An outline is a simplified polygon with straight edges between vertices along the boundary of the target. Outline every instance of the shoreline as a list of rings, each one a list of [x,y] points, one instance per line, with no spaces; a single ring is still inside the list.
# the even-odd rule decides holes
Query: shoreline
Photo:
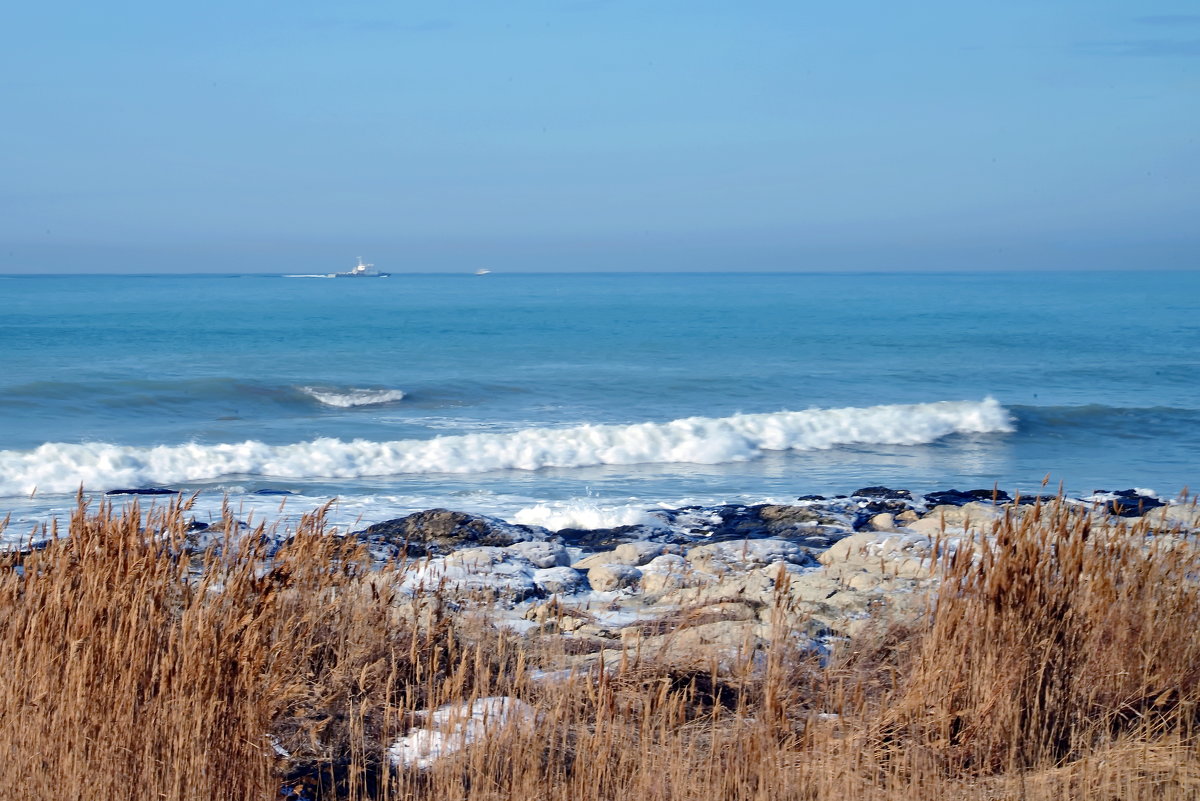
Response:
[[[844,498],[806,498],[793,504],[682,510],[653,539],[633,528],[552,533],[449,510],[428,510],[335,536],[318,512],[281,540],[229,517],[221,527],[194,526],[182,498],[142,514],[96,510],[73,520],[70,535],[32,551],[0,555],[0,667],[31,684],[27,691],[0,693],[0,742],[13,744],[0,776],[26,781],[35,763],[60,783],[117,798],[120,786],[206,788],[203,796],[352,799],[537,797],[591,801],[621,797],[634,785],[648,798],[704,797],[820,799],[1102,799],[1133,785],[1190,797],[1200,786],[1196,615],[1200,613],[1200,510],[1195,501],[1159,502],[1130,490],[1090,499],[981,500],[969,492],[915,499],[881,486]],[[1125,771],[1122,754],[1158,754],[1162,769]],[[1073,792],[1085,780],[1095,795]]]

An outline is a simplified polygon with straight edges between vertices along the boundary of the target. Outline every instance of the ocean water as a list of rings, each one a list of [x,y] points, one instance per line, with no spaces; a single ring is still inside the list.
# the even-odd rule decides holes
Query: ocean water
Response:
[[[394,275],[387,279],[334,280],[276,275],[0,277],[0,516],[12,512],[9,539],[27,534],[32,524],[69,511],[80,486],[92,497],[114,488],[162,486],[198,493],[197,517],[216,517],[225,498],[243,515],[286,522],[333,498],[332,521],[345,528],[440,505],[553,527],[636,523],[650,509],[700,503],[783,501],[807,493],[836,494],[874,483],[917,490],[988,487],[1036,492],[1045,477],[1073,492],[1138,487],[1172,495],[1200,480],[1200,273],[1080,274],[720,274]]]

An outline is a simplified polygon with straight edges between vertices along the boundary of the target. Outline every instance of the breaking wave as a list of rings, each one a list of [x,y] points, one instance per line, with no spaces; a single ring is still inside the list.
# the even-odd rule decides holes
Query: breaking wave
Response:
[[[213,480],[231,475],[297,479],[340,478],[439,473],[478,473],[497,470],[653,463],[691,463],[712,464],[748,461],[767,451],[808,451],[855,445],[921,445],[950,435],[1012,432],[1010,414],[993,398],[978,402],[947,402],[738,415],[722,418],[694,417],[667,422],[624,425],[584,425],[562,429],[531,428],[509,433],[478,433],[429,439],[382,442],[325,438],[287,445],[271,445],[256,441],[227,444],[190,444],[150,447],[123,446],[99,443],[48,443],[29,451],[0,451],[0,495],[28,494],[36,487],[42,492],[72,492],[82,484],[89,489]]]
[[[359,388],[341,389],[334,389],[308,386],[300,387],[300,391],[324,405],[333,407],[346,408],[384,404],[399,401],[405,397],[405,393],[401,390],[389,389],[363,389]]]
[[[551,531],[557,531],[568,528],[585,529],[600,529],[631,525],[647,525],[661,522],[641,505],[606,505],[583,499],[574,499],[567,501],[544,502],[518,510],[512,520],[520,524],[543,527]]]

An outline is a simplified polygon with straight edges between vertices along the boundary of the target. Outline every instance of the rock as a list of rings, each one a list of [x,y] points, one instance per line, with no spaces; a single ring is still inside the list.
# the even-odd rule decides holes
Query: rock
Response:
[[[666,592],[686,586],[693,571],[685,558],[676,554],[663,554],[653,559],[642,567],[641,587],[644,592],[652,595]]]
[[[1200,529],[1200,507],[1193,503],[1157,507],[1145,515],[1146,520],[1155,526],[1167,529],[1181,527],[1186,530]]]
[[[868,497],[889,500],[912,500],[912,496],[909,490],[895,490],[880,486],[872,486],[859,489],[853,492],[853,496],[862,497]]]
[[[977,530],[985,525],[989,525],[1001,516],[1002,512],[997,506],[973,501],[962,506],[944,505],[933,508],[920,520],[910,522],[905,526],[908,530],[927,536],[937,536],[944,528],[951,531],[964,530],[970,523],[971,528]]]
[[[518,541],[544,539],[548,535],[544,529],[512,524],[493,518],[442,509],[432,509],[368,526],[365,530],[351,534],[371,544],[387,545],[399,552],[407,548],[408,557],[444,554],[469,546],[506,546]]]
[[[173,495],[179,494],[181,490],[176,490],[164,488],[124,488],[122,489],[114,489],[106,491],[105,495],[109,496],[124,495],[139,495],[150,496]]]
[[[874,589],[880,585],[882,578],[879,574],[875,574],[863,571],[850,576],[846,581],[847,586],[854,590],[865,591]]]
[[[817,557],[818,561],[824,565],[830,565],[853,558],[861,558],[860,554],[864,553],[868,546],[879,541],[878,535],[874,533],[857,533],[839,541]]]
[[[756,633],[759,626],[754,620],[724,620],[679,629],[669,634],[651,638],[643,643],[642,650],[668,663],[684,664],[708,661],[715,655],[728,659],[744,655],[756,649],[761,643]]]
[[[1059,497],[1055,495],[1031,495],[1029,496],[1019,496],[1014,502],[1020,505],[1032,505],[1039,504],[1046,505],[1055,502]]]
[[[907,524],[920,519],[920,515],[915,510],[909,509],[895,516],[896,521],[902,524]]]
[[[701,537],[710,542],[717,542],[787,536],[800,536],[812,532],[814,527],[823,522],[836,522],[824,520],[818,512],[807,506],[795,506],[765,504],[751,506],[729,505],[706,509],[690,509],[692,520],[682,515],[676,515],[670,520],[677,525],[685,525],[693,538]]]
[[[687,586],[666,593],[658,600],[661,605],[694,606],[707,606],[723,602],[733,602],[748,603],[758,606],[769,604],[773,600],[775,589],[774,577],[766,575],[763,570],[754,570],[747,573],[727,575],[718,581],[711,581],[695,586]]]
[[[622,544],[616,547],[612,553],[617,557],[617,563],[635,566],[641,566],[664,554],[678,554],[683,549],[677,545],[642,541]]]
[[[647,527],[639,525],[625,525],[611,528],[597,529],[581,529],[567,528],[556,531],[555,536],[566,545],[587,550],[611,549],[623,543],[633,540],[641,540],[646,538]]]
[[[896,517],[890,513],[881,513],[870,518],[870,524],[872,528],[878,531],[893,531],[896,527]]]
[[[545,593],[553,595],[570,595],[589,589],[588,582],[584,573],[567,566],[558,566],[533,570],[531,579],[534,585]]]
[[[452,596],[516,602],[544,593],[534,581],[535,568],[526,560],[508,552],[504,547],[486,546],[457,551],[450,555],[419,562],[406,574],[402,586],[407,592],[436,591]]]
[[[689,564],[698,571],[718,575],[764,566],[780,561],[796,565],[813,565],[814,561],[811,555],[801,547],[787,540],[773,538],[769,539],[746,540],[741,542],[723,542],[699,546],[688,551],[686,557]]]
[[[965,491],[951,490],[929,493],[924,496],[928,506],[947,505],[961,506],[976,501],[992,501],[994,494],[996,500],[1000,502],[1007,502],[1013,500],[1005,491],[980,489]]]
[[[264,488],[253,491],[251,494],[261,496],[286,496],[295,494],[292,491],[284,489]]]
[[[636,586],[642,577],[642,572],[635,567],[619,564],[594,565],[587,572],[587,580],[594,590],[603,592],[623,589]]]
[[[809,494],[811,495],[804,495],[797,498],[798,501],[821,501],[825,500],[825,496],[820,495]]]
[[[629,562],[623,561],[623,557],[618,555],[614,549],[591,554],[571,564],[572,567],[578,570],[586,571],[594,567],[613,564],[627,564],[634,567],[632,560]],[[624,558],[630,558],[626,554]]]
[[[1105,501],[1101,507],[1103,512],[1121,517],[1136,517],[1143,516],[1147,511],[1167,505],[1155,497],[1142,495],[1134,489],[1111,492],[1116,497]]]
[[[570,565],[570,557],[566,549],[562,546],[556,543],[540,541],[525,541],[515,543],[507,547],[508,551],[525,559],[538,568],[551,568]]]
[[[681,551],[681,547],[677,545],[642,541],[621,544],[614,549],[592,554],[577,561],[572,566],[581,570],[587,570],[594,566],[616,564],[635,566],[640,566],[665,553],[677,553]]]
[[[791,577],[788,591],[789,597],[795,600],[812,603],[825,602],[843,589],[841,583],[828,575],[825,571],[815,571]]]

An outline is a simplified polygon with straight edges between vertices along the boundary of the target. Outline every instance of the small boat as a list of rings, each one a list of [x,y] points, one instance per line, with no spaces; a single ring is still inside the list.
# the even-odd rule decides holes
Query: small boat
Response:
[[[372,269],[375,265],[364,263],[360,256],[357,264],[351,271],[332,273],[327,276],[334,278],[348,277],[350,278],[369,277],[385,278],[390,276],[390,273],[382,272]]]
[[[491,273],[492,271],[488,269],[480,269],[475,271],[475,275],[480,276],[487,275]]]

